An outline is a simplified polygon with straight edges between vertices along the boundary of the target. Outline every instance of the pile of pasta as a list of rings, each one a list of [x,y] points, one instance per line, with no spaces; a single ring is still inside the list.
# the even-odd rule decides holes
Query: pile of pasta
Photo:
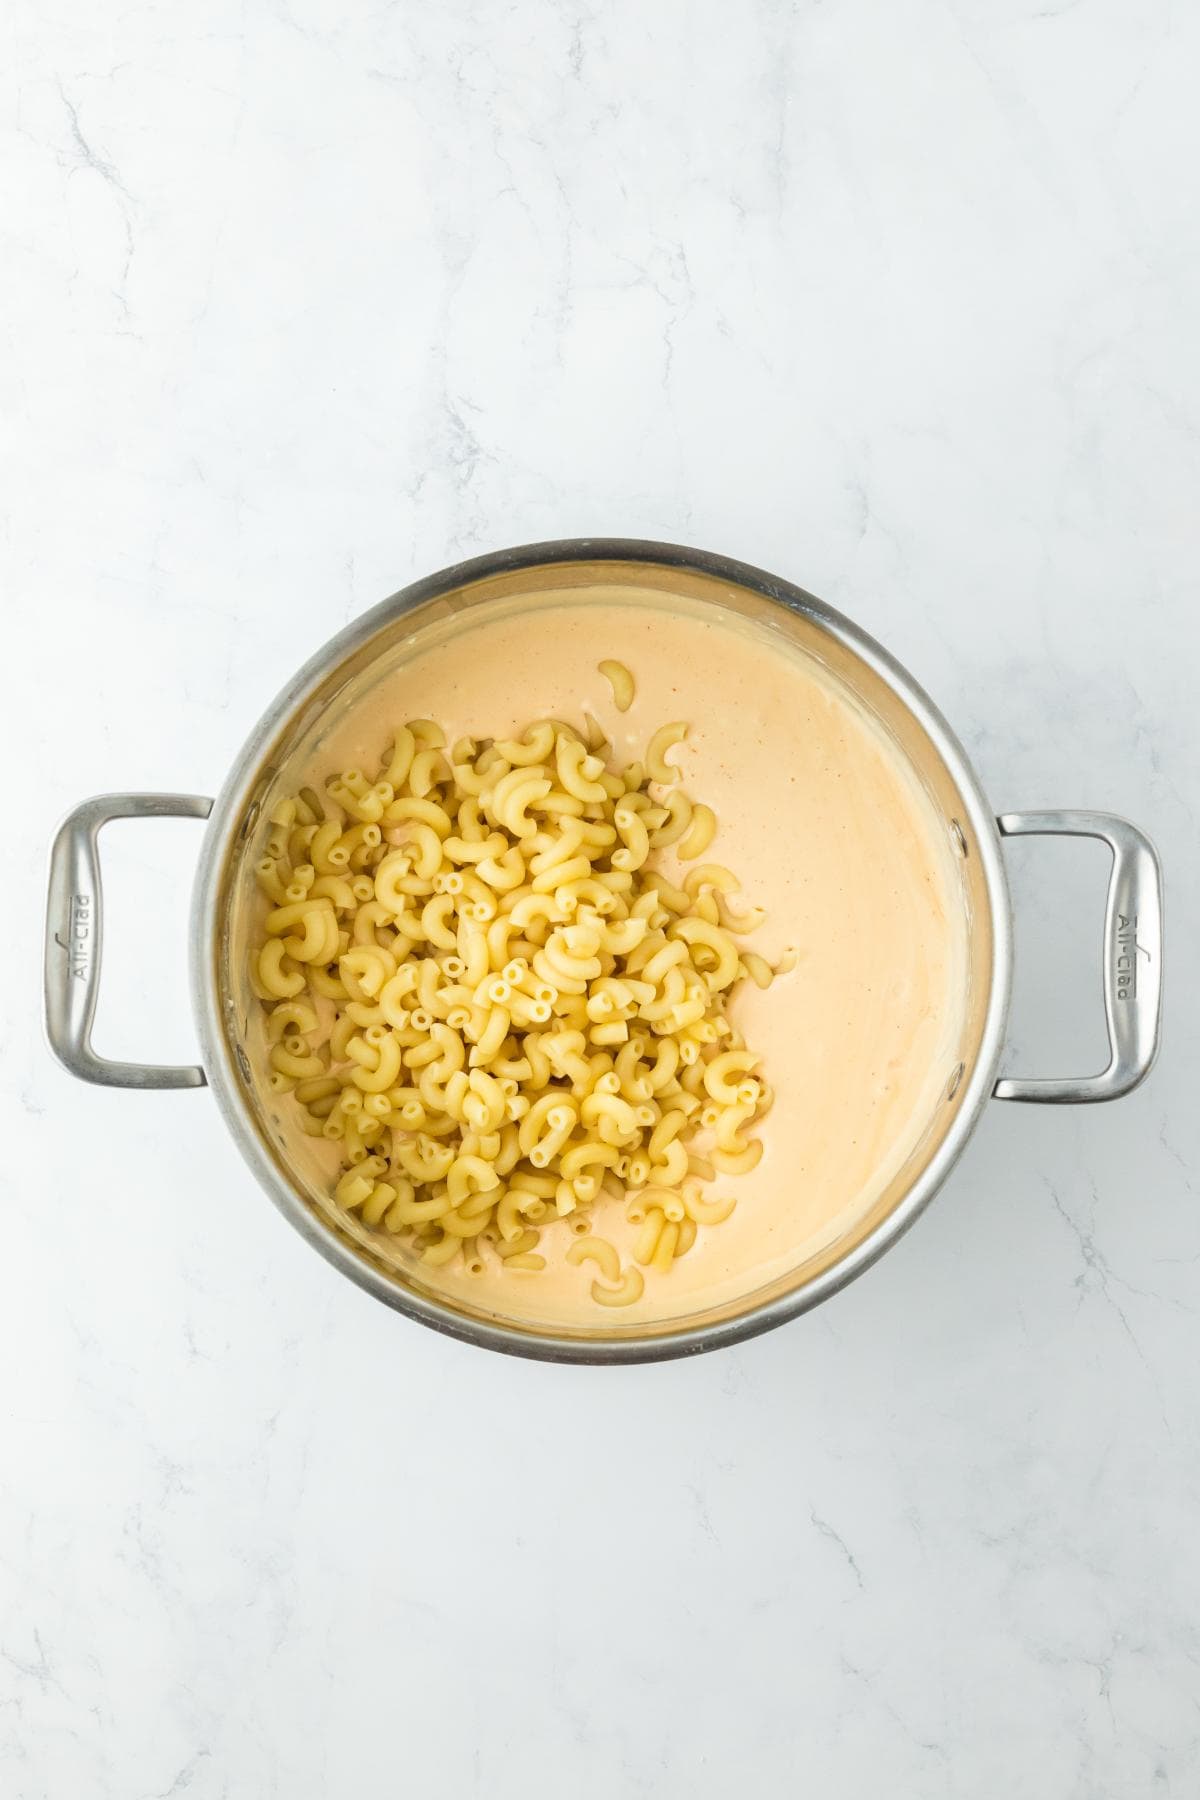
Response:
[[[590,1293],[601,1306],[629,1305],[643,1294],[643,1269],[664,1273],[694,1245],[698,1226],[718,1225],[734,1208],[733,1196],[703,1197],[711,1182],[752,1170],[763,1149],[751,1132],[773,1097],[727,1011],[741,979],[768,986],[777,970],[738,942],[763,920],[759,910],[734,911],[735,874],[701,858],[717,830],[714,812],[684,795],[667,753],[687,736],[682,721],[655,732],[642,759],[617,769],[602,727],[587,713],[582,731],[559,719],[538,719],[519,738],[447,741],[434,721],[414,720],[400,728],[374,777],[352,768],[328,779],[323,797],[307,786],[275,808],[257,878],[270,904],[252,954],[251,982],[266,1007],[271,1089],[294,1096],[300,1125],[339,1147],[336,1204],[374,1231],[407,1238],[423,1263],[531,1274],[545,1267],[549,1233],[570,1234],[565,1260],[597,1269]],[[623,1208],[636,1229],[627,1263],[602,1231],[604,1208]],[[605,664],[618,705],[630,703],[633,679],[621,664]],[[672,882],[654,864],[666,848],[688,869]]]

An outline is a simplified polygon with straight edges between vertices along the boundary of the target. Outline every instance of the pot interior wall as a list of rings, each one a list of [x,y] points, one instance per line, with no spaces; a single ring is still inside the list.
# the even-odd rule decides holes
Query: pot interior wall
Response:
[[[636,561],[546,563],[480,579],[389,616],[385,607],[371,636],[310,685],[267,750],[230,819],[219,879],[217,917],[224,922],[213,951],[221,1025],[247,1113],[282,1183],[317,1227],[398,1293],[449,1307],[461,1317],[529,1332],[599,1341],[691,1332],[757,1309],[808,1286],[855,1255],[896,1213],[945,1144],[964,1103],[977,1104],[972,1080],[985,1036],[993,973],[993,918],[984,862],[971,807],[930,734],[881,670],[835,634],[822,610],[786,595],[778,599],[696,570]],[[716,606],[741,628],[767,634],[790,656],[802,651],[822,664],[882,726],[919,778],[953,844],[963,909],[969,923],[965,998],[960,1041],[950,1046],[938,1075],[937,1098],[918,1140],[872,1202],[854,1217],[837,1219],[823,1242],[807,1244],[796,1262],[762,1282],[751,1267],[738,1291],[685,1313],[627,1321],[609,1312],[593,1327],[530,1316],[527,1290],[518,1316],[495,1311],[491,1291],[477,1300],[462,1282],[453,1287],[423,1269],[402,1243],[345,1218],[329,1198],[336,1148],[297,1131],[293,1104],[266,1087],[262,1009],[249,988],[246,948],[266,906],[252,876],[273,806],[310,776],[340,726],[405,660],[435,644],[454,650],[479,621],[510,610],[614,599],[661,605],[711,621]]]

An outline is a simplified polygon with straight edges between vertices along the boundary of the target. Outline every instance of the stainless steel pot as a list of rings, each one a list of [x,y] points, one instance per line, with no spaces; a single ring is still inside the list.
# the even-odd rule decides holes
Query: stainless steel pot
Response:
[[[958,1158],[988,1098],[1067,1103],[1115,1099],[1147,1075],[1157,1051],[1161,1004],[1162,892],[1158,858],[1146,836],[1122,819],[1095,811],[992,814],[964,751],[929,698],[894,659],[855,625],[798,588],[742,563],[681,547],[626,540],[570,540],[503,551],[452,567],[402,591],[338,635],[299,672],[255,728],[215,802],[198,796],[133,793],[85,800],[63,823],[52,848],[45,960],[45,1018],[51,1049],[72,1074],[100,1085],[146,1088],[212,1087],[229,1128],[258,1180],[292,1224],[343,1273],[396,1309],[459,1338],[494,1349],[565,1362],[633,1362],[688,1354],[745,1338],[805,1311],[859,1275],[915,1221]],[[245,847],[288,766],[389,667],[434,629],[452,638],[492,609],[525,605],[566,588],[581,596],[600,586],[650,591],[691,610],[719,607],[800,643],[830,667],[879,718],[926,785],[958,847],[971,944],[967,1015],[959,1056],[919,1146],[866,1217],[820,1255],[734,1301],[657,1323],[541,1328],[448,1298],[344,1228],[317,1184],[302,1175],[244,1048],[253,1002],[244,983],[244,944],[251,886]],[[1102,950],[1103,987],[1111,1055],[1104,1072],[1075,1080],[996,1079],[1011,985],[1012,919],[1000,839],[1022,833],[1097,836],[1113,850]],[[98,831],[111,818],[208,816],[191,917],[192,990],[203,1063],[188,1068],[125,1064],[99,1058],[89,1043],[103,947]]]

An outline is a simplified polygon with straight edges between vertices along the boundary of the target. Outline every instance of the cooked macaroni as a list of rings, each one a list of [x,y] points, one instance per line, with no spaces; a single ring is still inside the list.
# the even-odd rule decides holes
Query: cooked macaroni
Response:
[[[308,786],[274,808],[255,874],[268,903],[251,963],[251,983],[266,1008],[270,1090],[292,1096],[302,1130],[338,1146],[335,1204],[370,1228],[408,1241],[425,1266],[538,1274],[552,1233],[572,1236],[565,1262],[599,1271],[589,1290],[600,1307],[626,1306],[734,1208],[733,1196],[702,1198],[702,1186],[755,1167],[763,1147],[749,1132],[772,1098],[727,1011],[731,995],[743,978],[767,987],[778,971],[735,941],[763,916],[730,906],[738,878],[720,864],[695,864],[676,886],[652,861],[670,845],[681,862],[702,856],[718,830],[714,812],[686,797],[665,754],[687,736],[682,720],[654,732],[642,762],[616,768],[604,729],[589,714],[583,733],[560,720],[537,720],[515,739],[447,741],[435,722],[415,719],[397,730],[374,776],[349,768],[328,779],[324,799]],[[630,1263],[592,1221],[621,1204],[633,1233]],[[634,677],[621,662],[600,663],[620,711],[634,700]]]
[[[635,684],[633,674],[626,665],[619,661],[607,659],[598,663],[598,670],[608,681],[612,690],[614,703],[619,711],[624,712],[629,709],[635,696]]]

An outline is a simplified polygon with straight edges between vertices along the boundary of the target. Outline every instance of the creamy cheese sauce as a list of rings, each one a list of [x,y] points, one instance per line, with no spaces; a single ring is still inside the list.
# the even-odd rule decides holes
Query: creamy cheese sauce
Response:
[[[777,1098],[760,1127],[765,1155],[752,1174],[705,1184],[705,1195],[737,1194],[737,1207],[727,1222],[699,1231],[694,1247],[663,1276],[646,1270],[645,1295],[636,1305],[606,1315],[589,1297],[595,1270],[563,1263],[572,1238],[564,1225],[543,1231],[544,1272],[504,1272],[493,1258],[485,1275],[421,1270],[425,1283],[480,1308],[535,1323],[609,1326],[683,1315],[750,1291],[799,1265],[853,1227],[910,1155],[935,1111],[957,1057],[963,1027],[967,962],[967,920],[949,830],[916,775],[879,722],[811,655],[743,622],[673,613],[662,596],[614,596],[582,603],[566,591],[551,608],[491,619],[405,660],[324,737],[303,780],[349,766],[376,768],[397,721],[431,717],[454,737],[512,735],[540,716],[597,716],[622,762],[640,757],[653,730],[669,720],[687,719],[691,735],[672,755],[688,795],[715,808],[720,829],[703,860],[724,863],[742,879],[744,903],[764,906],[768,922],[743,942],[772,960],[794,946],[798,964],[765,991],[743,982],[729,1008]],[[596,664],[607,656],[625,661],[638,684],[633,706],[621,715]],[[620,1206],[600,1198],[593,1225],[628,1257],[633,1234]],[[385,1255],[405,1261],[403,1243],[370,1233]],[[334,1152],[309,1138],[296,1145],[308,1157]],[[679,869],[667,852],[659,865],[672,877]]]

